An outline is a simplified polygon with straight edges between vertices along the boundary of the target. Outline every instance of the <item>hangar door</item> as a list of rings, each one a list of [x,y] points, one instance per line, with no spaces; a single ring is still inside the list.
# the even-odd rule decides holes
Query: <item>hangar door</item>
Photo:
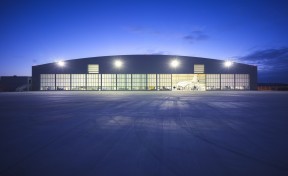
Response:
[[[172,90],[175,91],[205,91],[205,74],[172,74]]]

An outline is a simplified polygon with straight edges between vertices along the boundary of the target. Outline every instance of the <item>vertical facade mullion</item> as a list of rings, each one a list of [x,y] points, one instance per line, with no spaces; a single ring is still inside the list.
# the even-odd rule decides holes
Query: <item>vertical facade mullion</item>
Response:
[[[170,89],[172,92],[172,74],[170,74]]]
[[[205,83],[204,81],[205,87],[204,85],[205,88],[205,92],[207,89],[207,74],[204,74],[205,78]]]
[[[158,83],[158,74],[156,74],[156,90],[158,91],[159,90],[158,87],[159,86]]]
[[[87,92],[87,74],[84,74],[85,78],[84,77],[85,81],[85,89]]]
[[[116,84],[116,92],[118,89],[118,74],[115,74]]]
[[[236,78],[235,74],[233,74],[234,80],[234,85],[233,89],[236,90],[235,87],[236,89]]]
[[[133,83],[132,76],[133,74],[130,75],[131,81],[131,85],[130,86],[132,92],[132,87]]]
[[[125,91],[129,90],[128,84],[129,82],[128,83],[129,78],[128,80],[128,75],[126,73],[124,77],[125,85],[124,83],[125,89]]]
[[[54,82],[55,80],[54,85],[55,83],[54,87],[55,85],[55,91],[56,89],[56,83],[57,79],[56,75],[58,74],[54,74]]]
[[[102,90],[102,77],[103,77],[102,74],[99,74],[100,77],[98,78],[98,83],[100,81],[100,88],[99,90]],[[101,75],[101,76],[100,76],[100,75]],[[99,85],[99,84],[98,84],[98,85]]]
[[[72,79],[71,74],[69,74],[70,78],[70,92],[72,89]]]
[[[147,92],[148,88],[148,74],[146,74],[146,85],[145,89]]]
[[[222,90],[222,74],[220,74],[220,90]]]

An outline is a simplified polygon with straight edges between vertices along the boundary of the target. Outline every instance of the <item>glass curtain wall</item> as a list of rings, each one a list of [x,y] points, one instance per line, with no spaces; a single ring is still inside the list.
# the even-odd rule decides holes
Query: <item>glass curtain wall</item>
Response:
[[[207,74],[206,77],[206,90],[220,90],[220,74]]]
[[[132,90],[146,90],[147,85],[146,74],[132,74]]]
[[[172,75],[170,74],[157,74],[157,90],[165,91],[166,90],[172,90]]]
[[[87,90],[98,90],[100,89],[101,81],[101,75],[99,74],[87,74]]]
[[[102,74],[102,90],[116,90],[116,74]]]
[[[234,88],[234,74],[221,74],[221,90],[233,90]]]
[[[131,90],[131,74],[117,74],[117,90]]]
[[[56,90],[70,90],[70,74],[56,74]]]
[[[250,81],[249,74],[116,74],[55,74],[40,74],[40,90],[100,90],[102,87],[102,90],[174,90],[172,91],[181,90],[250,90]]]
[[[147,74],[147,90],[157,90],[157,83],[156,74]]]
[[[40,77],[40,90],[55,90],[55,74],[41,74]]]
[[[71,90],[86,90],[86,74],[71,74]]]
[[[249,90],[250,88],[249,78],[249,74],[235,74],[235,89],[238,90]]]

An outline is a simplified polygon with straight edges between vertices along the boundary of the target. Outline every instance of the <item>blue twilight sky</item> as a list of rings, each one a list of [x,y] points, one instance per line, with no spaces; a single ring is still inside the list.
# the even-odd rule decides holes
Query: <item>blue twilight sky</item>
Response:
[[[180,0],[44,0],[0,0],[0,75],[31,75],[31,66],[55,61],[61,59],[72,59],[86,57],[129,54],[167,54],[205,57],[217,59],[228,59],[249,64],[258,65],[259,73],[259,81],[264,82],[288,82],[288,0]]]

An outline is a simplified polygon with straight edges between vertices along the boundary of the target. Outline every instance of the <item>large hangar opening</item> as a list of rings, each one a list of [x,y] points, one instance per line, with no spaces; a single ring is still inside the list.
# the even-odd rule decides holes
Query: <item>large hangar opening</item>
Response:
[[[175,91],[202,91],[206,90],[205,78],[205,74],[173,74],[172,77],[172,90]]]

